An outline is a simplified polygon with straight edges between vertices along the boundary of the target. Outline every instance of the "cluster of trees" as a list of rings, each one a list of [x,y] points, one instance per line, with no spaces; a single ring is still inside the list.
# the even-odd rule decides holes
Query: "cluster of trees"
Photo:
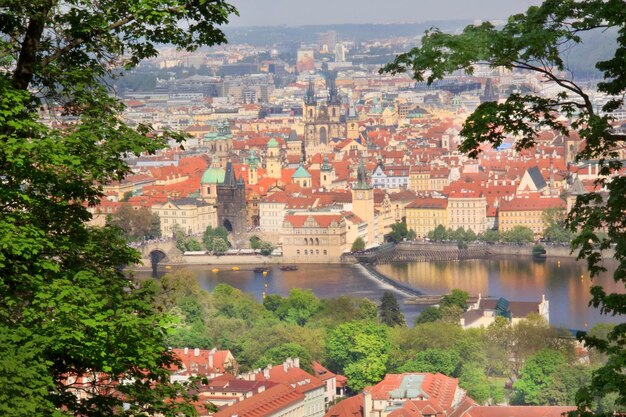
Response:
[[[414,240],[416,237],[416,233],[412,229],[408,229],[405,222],[398,222],[391,225],[391,232],[387,236],[388,240],[393,241],[391,242],[397,243],[404,240]]]
[[[109,90],[103,80],[117,76],[121,64],[130,69],[144,59],[158,56],[157,45],[165,43],[186,50],[226,42],[220,27],[236,9],[225,1],[189,2],[121,0],[75,1],[4,1],[0,7],[0,208],[0,398],[0,416],[53,415],[57,416],[194,415],[194,409],[187,403],[172,400],[180,395],[182,386],[170,383],[167,370],[175,361],[164,340],[164,327],[170,319],[150,305],[156,289],[149,283],[136,282],[123,274],[120,267],[138,262],[140,253],[129,247],[119,228],[108,226],[101,228],[88,227],[89,207],[95,207],[103,197],[102,185],[123,180],[130,171],[126,162],[129,157],[153,153],[171,141],[182,141],[184,135],[166,130],[158,133],[145,123],[129,127],[121,116],[124,106]],[[79,402],[64,378],[88,373],[96,375],[104,373],[126,382],[113,388],[104,380],[99,380],[90,397]],[[151,227],[131,221],[126,236],[138,240]],[[61,122],[54,125],[41,123],[42,114]]]
[[[459,312],[467,307],[467,293],[456,289],[445,297],[439,309],[447,312],[429,320],[418,320],[413,328],[406,327],[393,293],[385,293],[378,306],[369,300],[344,296],[333,299],[319,299],[309,290],[293,289],[286,298],[272,293],[260,303],[251,296],[224,284],[217,285],[211,294],[201,289],[193,274],[185,271],[177,271],[154,283],[159,286],[155,306],[168,309],[176,321],[171,324],[167,343],[173,346],[231,349],[243,371],[279,363],[288,357],[300,357],[302,366],[309,370],[313,360],[319,361],[333,371],[349,377],[349,388],[355,391],[380,381],[387,373],[410,372],[439,372],[459,378],[460,384],[479,403],[499,403],[506,400],[516,404],[571,404],[576,390],[588,382],[593,371],[606,362],[607,356],[592,350],[590,367],[578,365],[573,339],[567,333],[549,326],[541,317],[534,315],[515,325],[500,317],[488,328],[464,330],[458,324]],[[615,397],[594,403],[594,410],[613,410]],[[604,339],[613,327],[603,325],[594,330],[595,335]],[[507,382],[513,389],[504,389]]]
[[[152,213],[150,209],[146,207],[142,207],[139,209],[134,209],[128,205],[121,205],[115,213],[107,217],[106,221],[107,225],[119,228],[128,242],[135,242],[145,240],[156,239],[161,237],[161,225],[160,218],[157,213]]]
[[[203,232],[202,241],[206,249],[211,252],[217,255],[222,255],[229,249],[230,245],[228,238],[228,232],[225,228],[220,226],[216,228],[211,227],[213,226],[208,226],[204,233]]]
[[[260,250],[261,255],[267,256],[271,254],[274,248],[271,242],[264,241],[257,236],[252,236],[249,240],[251,248],[255,250]]]
[[[176,246],[181,252],[192,251],[201,251],[206,250],[216,255],[223,255],[230,247],[230,243],[228,239],[228,231],[222,227],[213,228],[212,226],[208,226],[202,236],[201,240],[193,236],[187,235],[182,228],[177,227],[174,232],[174,236],[176,241]]]

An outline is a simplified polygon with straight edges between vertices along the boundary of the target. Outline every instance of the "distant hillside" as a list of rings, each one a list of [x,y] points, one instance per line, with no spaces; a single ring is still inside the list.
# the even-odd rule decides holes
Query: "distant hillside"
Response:
[[[437,27],[445,31],[453,32],[471,23],[471,21],[438,21],[410,24],[352,24],[330,25],[317,25],[293,27],[286,26],[256,27],[225,27],[224,29],[230,44],[248,44],[256,46],[265,46],[283,43],[306,43],[318,41],[320,34],[335,29],[339,41],[354,41],[359,42],[396,37],[409,37],[419,35],[431,27]]]
[[[435,27],[447,32],[455,32],[472,23],[471,21],[453,20],[455,21],[434,21],[411,24],[362,24],[316,25],[292,27],[288,26],[254,27],[226,27],[224,29],[230,44],[249,44],[255,46],[290,45],[293,49],[301,43],[310,43],[319,41],[319,35],[330,30],[336,30],[338,41],[352,41],[359,42],[386,39],[397,37],[411,37],[423,34],[425,30]],[[602,31],[598,30],[591,33],[582,34],[583,43],[573,48],[565,54],[566,65],[578,79],[592,79],[597,78],[601,75],[595,68],[595,62],[610,58],[616,47],[616,31]]]

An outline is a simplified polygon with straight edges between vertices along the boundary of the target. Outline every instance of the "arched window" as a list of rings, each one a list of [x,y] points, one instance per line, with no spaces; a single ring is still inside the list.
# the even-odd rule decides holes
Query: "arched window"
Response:
[[[312,117],[312,109],[309,109],[309,117]]]
[[[304,239],[305,245],[308,245],[308,238],[306,238]]]
[[[332,116],[335,117],[336,115],[336,109],[334,108],[332,108]]]
[[[317,238],[315,238],[315,245],[318,246],[319,246],[319,239]]]
[[[304,251],[304,255],[308,255],[308,250],[305,249]]]

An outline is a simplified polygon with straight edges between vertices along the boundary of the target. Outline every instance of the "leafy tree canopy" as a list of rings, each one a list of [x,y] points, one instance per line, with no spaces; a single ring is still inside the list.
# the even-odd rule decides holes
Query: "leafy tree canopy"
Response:
[[[353,243],[351,247],[351,251],[354,252],[361,251],[365,249],[365,244],[364,240],[360,237],[357,237]]]
[[[124,157],[157,151],[169,139],[181,140],[184,136],[170,132],[158,137],[149,125],[129,126],[119,117],[124,105],[110,95],[102,79],[114,76],[121,66],[131,68],[143,59],[158,56],[156,45],[164,42],[186,50],[226,42],[220,27],[236,9],[224,1],[199,2],[170,0],[37,1],[31,2],[8,0],[0,8],[0,241],[0,357],[9,362],[0,382],[0,415],[79,415],[83,416],[156,414],[195,413],[188,405],[166,400],[179,394],[180,386],[170,385],[166,369],[175,360],[164,346],[164,329],[170,319],[152,309],[151,302],[156,290],[153,283],[138,284],[121,273],[120,266],[138,262],[138,253],[126,246],[125,240],[114,228],[91,229],[85,224],[91,217],[87,207],[97,205],[102,195],[102,184],[122,180],[129,171]],[[87,400],[77,401],[64,377],[89,372],[108,374],[113,381],[127,381],[122,385],[107,386],[105,377]],[[41,122],[40,115],[55,117],[72,116],[72,123],[60,123],[55,128]],[[131,406],[127,411],[122,408],[122,400]]]
[[[389,291],[384,291],[379,308],[379,314],[381,322],[391,327],[398,326],[404,326],[406,325],[404,316],[400,309],[397,299],[393,293]]]
[[[540,130],[548,128],[568,136],[573,129],[584,142],[576,156],[576,161],[593,160],[598,162],[600,171],[595,190],[579,196],[567,219],[568,230],[578,235],[572,240],[573,249],[578,249],[578,259],[586,259],[592,278],[605,269],[601,262],[602,252],[613,245],[619,265],[614,273],[615,280],[624,283],[626,279],[626,237],[623,232],[626,225],[626,176],[619,172],[622,166],[616,150],[623,145],[626,135],[614,129],[610,112],[623,106],[626,89],[626,68],[623,64],[626,51],[626,3],[621,0],[545,0],[541,5],[530,7],[526,12],[511,16],[503,27],[496,27],[489,22],[468,26],[459,34],[447,34],[433,28],[421,38],[421,45],[399,55],[380,72],[409,72],[416,80],[431,83],[459,70],[471,74],[477,65],[527,71],[541,76],[561,89],[557,95],[548,96],[530,91],[512,94],[501,102],[483,102],[466,120],[460,133],[463,139],[459,149],[474,157],[479,156],[483,142],[497,148],[506,138],[516,137],[515,148],[519,150],[534,147]],[[626,373],[623,358],[626,354],[626,327],[616,326],[608,336],[613,345],[581,333],[588,345],[607,352],[611,358],[601,371],[595,373],[591,385],[577,397],[580,414],[585,414],[595,397],[615,393],[621,406],[626,406]],[[579,84],[568,69],[567,57],[571,48],[582,41],[584,35],[605,30],[617,32],[615,47],[608,57],[594,64],[604,78],[597,85],[597,90],[610,98],[600,108],[596,107],[586,88]],[[592,304],[606,314],[626,314],[626,296],[623,292],[607,294],[602,287],[592,286]],[[608,232],[603,236],[597,232],[603,228]]]

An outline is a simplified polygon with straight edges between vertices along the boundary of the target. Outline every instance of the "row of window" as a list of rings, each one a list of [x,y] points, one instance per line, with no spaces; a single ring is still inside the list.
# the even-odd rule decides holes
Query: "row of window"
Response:
[[[309,250],[305,249],[304,251],[304,255],[320,255],[320,251],[319,249],[313,250],[314,249]],[[296,254],[298,255],[302,254],[301,253],[300,249],[296,250]],[[323,250],[323,255],[327,255],[327,250]]]

